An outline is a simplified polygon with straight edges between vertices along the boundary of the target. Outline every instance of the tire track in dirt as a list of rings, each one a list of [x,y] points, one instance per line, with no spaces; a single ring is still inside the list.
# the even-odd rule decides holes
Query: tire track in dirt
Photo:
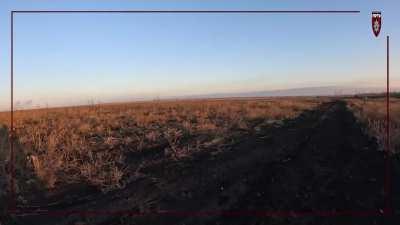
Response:
[[[288,139],[291,135],[277,132],[276,135],[282,135],[287,140],[275,140],[282,145],[286,143],[292,143],[291,148],[285,148],[272,160],[264,160],[258,161],[254,158],[251,175],[242,180],[236,178],[232,187],[241,186],[244,190],[240,193],[235,193],[231,196],[225,192],[221,194],[225,199],[237,198],[224,206],[216,205],[200,210],[251,211],[335,211],[349,211],[378,210],[383,208],[383,167],[384,160],[382,152],[378,152],[375,142],[363,133],[360,125],[356,123],[354,116],[346,107],[345,102],[334,102],[323,106],[317,111],[309,112],[305,115],[310,120],[295,119],[295,128],[285,127],[286,131],[293,129],[301,136],[295,136],[294,140]],[[271,218],[262,219],[253,217],[210,217],[203,220],[195,219],[188,219],[185,224],[257,224],[261,221],[274,224],[282,224]],[[235,170],[236,177],[240,178],[241,173]],[[373,224],[373,220],[367,219],[368,224]],[[321,220],[316,220],[314,224],[320,224]],[[303,224],[308,224],[314,220],[307,221]],[[327,223],[331,222],[328,218]]]
[[[143,169],[147,176],[138,178],[130,183],[122,190],[111,192],[105,195],[93,194],[85,200],[48,206],[46,210],[61,209],[66,211],[93,210],[130,210],[150,213],[145,216],[125,218],[115,215],[90,217],[89,224],[286,224],[293,221],[279,218],[204,216],[193,217],[171,214],[167,212],[226,211],[261,210],[276,211],[301,210],[375,210],[383,207],[383,153],[377,151],[376,144],[362,132],[353,115],[347,108],[343,101],[324,103],[314,110],[304,112],[298,118],[288,121],[282,127],[269,127],[247,136],[231,149],[217,154],[210,152],[200,152],[191,159],[179,161],[162,161]],[[77,221],[85,221],[84,215],[71,215],[62,219],[54,216],[26,215],[18,219],[22,223],[35,220],[41,224],[72,224]],[[320,224],[321,220],[305,218],[297,224]],[[151,212],[166,213],[163,216]],[[131,221],[124,223],[120,221]]]
[[[382,152],[378,152],[376,144],[373,140],[366,136],[352,114],[346,107],[345,102],[338,102],[329,107],[319,120],[312,135],[307,142],[299,148],[295,154],[283,163],[278,163],[271,165],[265,165],[262,169],[263,173],[258,180],[252,183],[252,188],[248,195],[244,195],[232,209],[240,209],[286,211],[292,210],[297,211],[377,211],[383,209],[383,198],[384,158]],[[266,218],[262,221],[267,224],[330,224],[334,223],[343,224],[389,224],[393,223],[383,223],[382,218],[360,217],[329,217],[319,218],[305,217],[300,219],[296,218],[282,219]],[[250,224],[260,222],[260,219],[246,217],[241,219],[223,218],[215,219],[220,224]]]

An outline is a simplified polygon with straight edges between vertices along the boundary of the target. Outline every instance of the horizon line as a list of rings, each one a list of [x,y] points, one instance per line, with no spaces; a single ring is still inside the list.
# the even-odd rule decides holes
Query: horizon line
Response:
[[[72,108],[77,107],[88,107],[104,105],[123,104],[131,104],[140,103],[157,102],[180,101],[191,101],[214,100],[249,100],[268,99],[291,98],[325,98],[340,97],[344,98],[353,97],[361,97],[365,95],[378,96],[382,95],[383,98],[386,92],[365,92],[350,94],[341,94],[339,93],[314,95],[310,94],[302,95],[284,95],[256,96],[258,95],[250,96],[224,96],[200,95],[178,96],[157,97],[153,97],[124,100],[116,100],[106,101],[96,100],[92,99],[88,99],[87,102],[83,103],[59,105],[48,105],[44,106],[40,105],[27,107],[26,108],[14,109],[13,112],[22,111],[48,109]],[[4,113],[11,112],[11,110],[1,110],[0,108],[0,113]],[[391,91],[390,94],[395,94],[399,93],[399,91]],[[223,94],[214,94],[217,95],[225,95]],[[229,92],[224,94],[229,95]],[[93,101],[92,104],[88,102]]]

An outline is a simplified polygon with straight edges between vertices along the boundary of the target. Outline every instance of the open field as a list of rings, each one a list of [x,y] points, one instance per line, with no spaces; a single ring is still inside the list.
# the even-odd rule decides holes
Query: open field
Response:
[[[33,220],[40,224],[73,224],[77,222],[88,224],[258,224],[340,224],[344,221],[359,224],[383,224],[382,217],[341,218],[325,217],[321,219],[305,217],[299,218],[260,217],[254,212],[271,211],[374,211],[381,212],[384,207],[383,173],[384,161],[380,138],[371,121],[381,121],[384,114],[374,117],[372,110],[382,106],[382,100],[364,101],[357,99],[318,98],[294,98],[228,99],[163,101],[117,104],[19,111],[15,113],[17,164],[17,207],[24,213],[12,219],[15,224],[26,224]],[[90,210],[111,211],[129,210],[142,215],[138,217],[115,215],[87,217],[76,214],[61,219],[55,216],[39,215],[47,210],[74,211]],[[8,145],[6,140],[7,132],[4,126],[2,130],[4,152]],[[243,216],[234,217],[217,212],[239,212],[243,212]],[[7,113],[2,113],[0,121],[5,124],[9,122]],[[393,218],[388,224],[397,224]],[[395,122],[398,114],[392,113]]]
[[[298,100],[294,99],[233,100],[227,100],[166,101],[100,105],[19,111],[15,112],[15,126],[19,144],[23,148],[23,153],[30,161],[30,165],[39,179],[50,189],[64,184],[86,182],[105,191],[121,186],[127,169],[138,170],[143,162],[139,160],[133,164],[126,165],[126,154],[145,154],[160,150],[166,158],[176,159],[189,156],[193,153],[209,148],[221,149],[235,141],[235,135],[253,130],[256,125],[271,124],[281,120],[295,117],[302,111],[316,106],[318,101],[307,99]],[[0,116],[2,124],[9,124],[9,114],[4,113]]]

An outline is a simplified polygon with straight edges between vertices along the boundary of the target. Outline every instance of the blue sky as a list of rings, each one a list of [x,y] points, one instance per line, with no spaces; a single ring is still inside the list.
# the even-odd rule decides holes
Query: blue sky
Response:
[[[399,39],[398,21],[400,21],[398,1],[295,1],[217,1],[45,1],[7,0],[0,3],[0,110],[7,110],[9,106],[10,40],[10,10],[58,9],[117,10],[133,9],[184,10],[361,10],[360,14],[297,15],[289,14],[244,14],[82,14],[16,14],[14,18],[14,56],[15,102],[27,106],[77,104],[87,103],[90,99],[107,101],[217,93],[254,91],[327,85],[384,87],[385,83],[385,35],[391,36],[391,71],[393,86],[400,86],[398,59]],[[374,38],[371,29],[371,10],[382,10],[383,18],[383,27],[379,38]]]

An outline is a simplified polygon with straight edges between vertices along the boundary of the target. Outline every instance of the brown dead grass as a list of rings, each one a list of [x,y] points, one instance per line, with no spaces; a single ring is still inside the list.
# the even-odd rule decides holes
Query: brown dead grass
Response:
[[[350,108],[352,109],[356,116],[362,122],[366,125],[370,134],[376,138],[382,151],[385,147],[386,137],[386,100],[383,98],[377,98],[375,99],[354,99],[348,100]],[[400,99],[396,98],[392,98],[390,102],[390,137],[391,143],[390,148],[391,152],[396,153],[400,152]]]
[[[16,134],[30,165],[40,179],[50,188],[69,183],[86,182],[96,186],[105,191],[121,187],[123,178],[127,169],[132,166],[126,164],[126,156],[132,153],[140,153],[155,149],[163,150],[165,159],[176,160],[207,148],[220,148],[224,144],[234,141],[234,135],[241,132],[249,132],[257,123],[261,123],[267,120],[280,120],[295,117],[302,111],[318,104],[320,100],[308,98],[275,98],[277,99],[207,100],[163,101],[121,104],[114,104],[61,108],[29,110],[15,112],[15,120]],[[0,113],[0,123],[9,124],[9,113]]]

